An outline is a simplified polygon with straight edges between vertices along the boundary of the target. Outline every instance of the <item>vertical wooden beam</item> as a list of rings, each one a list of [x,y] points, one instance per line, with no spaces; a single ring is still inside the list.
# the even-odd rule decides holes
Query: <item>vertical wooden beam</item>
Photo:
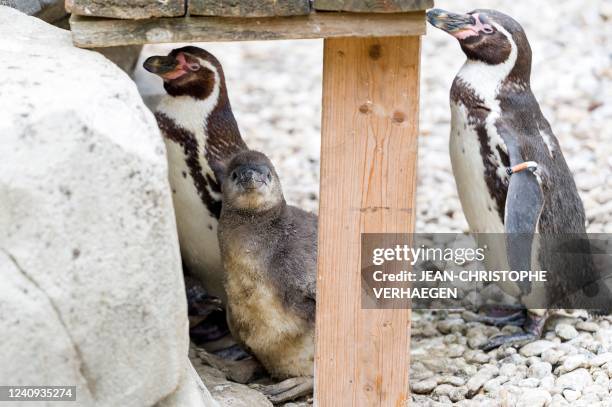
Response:
[[[315,398],[318,407],[354,406],[404,406],[408,397],[409,348],[410,344],[410,310],[365,310],[361,308],[360,281],[360,234],[366,232],[412,232],[414,227],[418,120],[420,37],[387,37],[383,38],[342,38],[325,40],[324,57],[319,241],[316,351]]]

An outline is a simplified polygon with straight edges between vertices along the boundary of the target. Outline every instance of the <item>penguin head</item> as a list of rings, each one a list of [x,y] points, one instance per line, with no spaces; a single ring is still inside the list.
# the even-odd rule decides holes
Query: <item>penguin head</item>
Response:
[[[236,210],[254,212],[263,212],[273,208],[284,202],[280,181],[272,163],[264,154],[254,151],[244,151],[235,155],[224,170],[220,180],[222,186],[223,200],[223,206]]]
[[[163,79],[165,91],[172,96],[181,96],[188,95],[201,100],[207,99],[224,88],[224,77],[221,65],[217,59],[210,53],[200,48],[191,46],[172,50],[167,56],[153,56],[146,59],[143,65],[146,70],[157,75]]]
[[[432,9],[427,12],[427,19],[430,24],[452,35],[458,40],[463,51],[469,60],[480,61],[489,65],[499,65],[511,63],[512,73],[517,76],[527,76],[520,78],[528,82],[531,66],[531,50],[523,29],[519,23],[509,16],[494,10],[479,9],[463,14],[454,13],[439,9]]]

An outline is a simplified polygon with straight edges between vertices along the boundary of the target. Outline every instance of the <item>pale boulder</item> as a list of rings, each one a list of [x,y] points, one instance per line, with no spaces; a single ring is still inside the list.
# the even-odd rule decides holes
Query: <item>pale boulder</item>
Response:
[[[188,334],[184,287],[170,191],[167,180],[164,147],[153,116],[145,106],[128,76],[99,54],[72,47],[70,33],[23,14],[11,8],[0,6],[0,113],[0,272],[2,279],[0,286],[0,382],[4,385],[76,385],[78,406],[152,406],[161,401],[176,398],[182,407],[216,406],[187,360]]]

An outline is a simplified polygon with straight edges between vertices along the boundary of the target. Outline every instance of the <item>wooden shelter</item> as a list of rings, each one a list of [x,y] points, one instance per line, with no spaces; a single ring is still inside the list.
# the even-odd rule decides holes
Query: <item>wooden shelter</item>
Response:
[[[361,307],[360,245],[362,233],[388,232],[411,233],[414,228],[419,97],[420,36],[425,33],[425,9],[434,6],[432,0],[246,0],[67,0],[74,43],[78,46],[91,48],[150,43],[325,38],[324,48],[317,313],[316,327],[315,402],[319,407],[354,406],[402,406],[408,404],[409,383],[410,309],[371,310]]]

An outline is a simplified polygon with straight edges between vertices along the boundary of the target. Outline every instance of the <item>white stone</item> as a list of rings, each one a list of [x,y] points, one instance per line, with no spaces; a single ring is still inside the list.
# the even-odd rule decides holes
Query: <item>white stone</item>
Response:
[[[606,353],[599,354],[593,357],[590,361],[591,366],[597,367],[601,366],[606,363],[612,362],[612,352],[604,352]]]
[[[577,331],[572,325],[566,324],[560,324],[556,326],[555,331],[557,335],[558,336],[564,340],[569,340],[573,339],[578,336],[578,332]]]
[[[589,332],[596,332],[599,328],[599,327],[596,322],[588,321],[579,321],[576,325],[576,329]]]
[[[474,396],[483,385],[499,373],[499,369],[493,365],[487,364],[482,367],[477,373],[468,380],[467,385],[468,392],[467,395],[468,398]]]
[[[517,368],[515,364],[509,363],[505,363],[501,365],[499,372],[500,375],[511,377],[515,374]]]
[[[552,397],[548,391],[540,389],[531,389],[527,388],[522,391],[519,396],[516,406],[519,407],[542,407],[546,405],[552,400]]]
[[[570,390],[571,389],[567,389],[563,391],[563,395],[567,401],[572,402],[576,401],[581,395],[582,394],[578,391]]]
[[[537,340],[527,344],[520,349],[520,354],[526,357],[532,356],[536,356],[540,355],[545,351],[553,348],[557,345],[551,341],[543,340]]]
[[[550,363],[546,362],[535,362],[529,367],[528,372],[529,376],[536,378],[541,379],[545,377],[551,373],[552,367]]]
[[[577,368],[588,367],[589,363],[585,355],[579,354],[567,356],[563,362],[563,363],[559,368],[559,373],[565,373],[573,371],[577,369]]]
[[[210,391],[220,407],[272,407],[272,403],[260,392],[246,385],[233,382],[227,380],[222,372],[209,366],[204,365],[199,361],[194,361],[194,367],[202,379],[203,382]],[[174,407],[183,407],[179,404]]]
[[[411,389],[414,393],[421,394],[426,394],[431,392],[437,385],[437,380],[434,378],[430,378],[420,381],[416,382],[412,382],[410,383],[411,387]]]
[[[524,379],[522,380],[518,383],[519,387],[524,388],[535,388],[539,386],[540,380],[536,378],[532,377],[530,378]]]
[[[79,405],[116,406],[151,406],[169,396],[182,400],[185,407],[213,405],[209,393],[196,393],[187,358],[188,328],[182,272],[163,146],[154,117],[144,105],[131,79],[99,53],[73,48],[70,33],[0,5],[0,96],[0,263],[2,282],[0,286],[0,383],[14,385],[76,385]]]
[[[594,383],[587,369],[581,368],[571,372],[563,374],[557,378],[555,385],[562,389],[569,389],[573,390],[580,391],[585,387]]]

